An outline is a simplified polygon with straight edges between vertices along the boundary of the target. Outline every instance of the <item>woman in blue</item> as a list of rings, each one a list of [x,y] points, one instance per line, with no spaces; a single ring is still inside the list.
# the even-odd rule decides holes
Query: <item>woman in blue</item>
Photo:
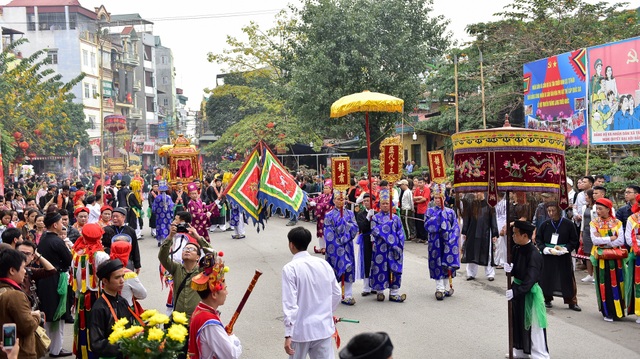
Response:
[[[385,301],[384,289],[390,288],[389,300],[395,302],[403,302],[406,298],[406,294],[400,294],[400,290],[403,267],[403,253],[405,238],[400,218],[396,215],[390,213],[390,197],[388,189],[383,189],[379,192],[380,200],[380,212],[376,214],[372,217],[371,226],[372,231],[371,235],[373,244],[372,262],[370,278],[371,289],[378,292],[377,297],[377,301]]]
[[[161,193],[156,196],[152,206],[152,211],[155,215],[156,225],[156,238],[158,242],[158,248],[169,234],[171,223],[173,220],[173,215],[174,203],[171,196],[167,195],[168,186],[166,181],[160,181],[158,189]]]

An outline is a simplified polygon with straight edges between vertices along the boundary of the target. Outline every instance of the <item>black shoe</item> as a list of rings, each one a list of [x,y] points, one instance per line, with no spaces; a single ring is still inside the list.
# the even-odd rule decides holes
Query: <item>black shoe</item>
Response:
[[[74,354],[71,352],[67,351],[63,349],[61,349],[59,353],[57,355],[55,354],[49,354],[49,357],[53,358],[64,357],[71,356]]]
[[[472,276],[467,276],[466,280],[469,281],[473,280],[476,278]]]
[[[569,306],[569,310],[570,309],[574,311],[578,312],[582,311],[581,307],[579,305],[575,304],[570,304]]]
[[[553,306],[551,302],[549,301],[550,302],[545,301],[545,307],[548,308],[552,308]]]
[[[493,277],[488,277],[488,281],[493,281],[496,279]]]
[[[157,245],[159,247],[161,247],[161,242],[158,242]]]
[[[68,324],[73,324],[74,322],[74,318],[70,316],[69,316],[65,318],[65,323]]]

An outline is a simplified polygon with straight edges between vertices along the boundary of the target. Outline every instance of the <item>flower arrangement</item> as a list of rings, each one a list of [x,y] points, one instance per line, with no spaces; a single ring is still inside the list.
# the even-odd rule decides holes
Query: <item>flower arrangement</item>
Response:
[[[119,319],[113,326],[113,331],[108,339],[111,344],[119,344],[121,350],[125,357],[132,359],[152,358],[161,359],[172,359],[177,357],[182,351],[188,333],[187,324],[187,318],[184,312],[172,312],[172,324],[165,330],[164,325],[170,323],[170,317],[155,310],[147,310],[140,316],[145,325],[134,324],[129,326],[129,321],[125,318]]]

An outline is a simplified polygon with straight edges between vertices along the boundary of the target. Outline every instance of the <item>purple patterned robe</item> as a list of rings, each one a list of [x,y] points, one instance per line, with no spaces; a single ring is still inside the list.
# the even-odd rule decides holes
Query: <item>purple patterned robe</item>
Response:
[[[324,224],[324,238],[326,242],[326,259],[333,269],[337,280],[341,281],[344,274],[344,281],[351,283],[355,281],[355,264],[354,245],[353,241],[356,237],[358,232],[358,226],[353,212],[344,208],[341,216],[339,210],[335,208],[326,214]]]

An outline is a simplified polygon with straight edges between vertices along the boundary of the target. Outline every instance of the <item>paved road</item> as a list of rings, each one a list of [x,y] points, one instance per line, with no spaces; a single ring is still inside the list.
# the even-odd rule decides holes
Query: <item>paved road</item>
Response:
[[[408,295],[405,303],[377,302],[373,296],[364,298],[356,295],[357,305],[350,307],[340,305],[336,316],[360,320],[359,324],[339,323],[338,327],[343,344],[358,333],[366,331],[387,331],[393,339],[395,358],[502,358],[507,351],[507,303],[504,297],[506,281],[503,271],[499,270],[493,283],[482,277],[470,282],[464,280],[464,269],[454,281],[455,295],[439,303],[434,297],[435,285],[428,277],[426,245],[406,243],[402,292]],[[285,219],[273,218],[268,221],[266,228],[257,233],[252,226],[247,226],[247,238],[240,240],[231,239],[231,232],[216,232],[211,234],[213,246],[222,252],[230,271],[226,276],[229,292],[227,303],[221,307],[223,323],[229,321],[257,268],[263,273],[235,326],[235,332],[243,343],[243,358],[256,359],[284,358],[280,278],[282,266],[291,259],[287,244],[286,234],[291,227],[285,227]],[[578,280],[578,300],[583,309],[580,314],[570,310],[557,298],[553,309],[548,310],[549,318],[548,338],[550,353],[554,358],[592,358],[599,357],[640,358],[640,324],[636,324],[633,316],[616,323],[605,323],[597,309],[594,285],[579,283],[584,273],[575,273]],[[162,290],[158,276],[157,245],[145,227],[146,239],[140,242],[143,268],[141,278],[149,292],[149,297],[141,303],[144,308],[164,309],[167,290]],[[71,347],[72,326],[65,327],[65,347]],[[359,293],[363,286],[361,282],[354,284],[354,293]],[[315,224],[299,222],[314,233]]]

